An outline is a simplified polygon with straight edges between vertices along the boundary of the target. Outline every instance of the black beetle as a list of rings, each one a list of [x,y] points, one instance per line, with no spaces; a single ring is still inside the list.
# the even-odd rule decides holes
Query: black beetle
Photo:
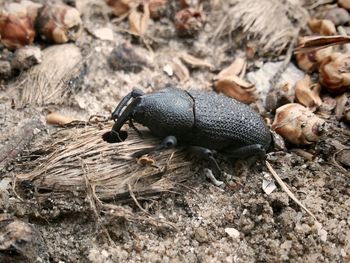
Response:
[[[264,156],[271,143],[271,134],[261,117],[248,106],[231,98],[212,92],[191,90],[187,91],[177,88],[168,87],[152,93],[146,94],[136,88],[122,99],[112,114],[112,119],[117,120],[112,129],[111,134],[119,138],[121,128],[128,120],[132,123],[132,119],[149,128],[153,135],[164,138],[161,144],[155,147],[145,149],[135,153],[135,157],[155,151],[167,148],[175,147],[178,143],[190,146],[191,150],[207,160],[215,175],[220,175],[221,171],[214,157],[216,151],[224,154],[229,157],[241,159],[256,155]],[[127,105],[132,98],[133,100]]]

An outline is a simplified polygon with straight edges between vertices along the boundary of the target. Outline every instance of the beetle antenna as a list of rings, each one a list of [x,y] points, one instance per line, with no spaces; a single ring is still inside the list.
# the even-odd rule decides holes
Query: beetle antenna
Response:
[[[135,109],[140,102],[140,99],[136,99],[132,101],[121,114],[117,119],[117,120],[113,126],[112,131],[112,132],[119,133],[119,132],[122,127],[132,116]],[[120,103],[117,108],[118,110]]]
[[[113,111],[112,115],[112,119],[115,120],[119,118],[124,107],[126,107],[128,103],[132,98],[136,98],[141,96],[145,94],[144,93],[142,90],[134,88],[133,91],[132,91],[125,96],[120,102],[117,106],[115,110]]]

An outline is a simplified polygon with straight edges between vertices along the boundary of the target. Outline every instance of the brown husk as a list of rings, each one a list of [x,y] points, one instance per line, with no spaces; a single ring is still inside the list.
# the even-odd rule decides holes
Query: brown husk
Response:
[[[165,191],[174,190],[177,184],[185,180],[191,173],[189,172],[190,164],[185,158],[185,152],[178,150],[168,150],[148,155],[150,159],[154,160],[154,165],[141,165],[146,163],[140,161],[140,164],[130,155],[136,151],[156,145],[160,141],[151,136],[147,136],[143,131],[144,138],[140,138],[132,129],[128,129],[129,137],[121,143],[107,143],[102,139],[102,135],[111,130],[112,123],[100,124],[95,126],[77,127],[64,129],[53,135],[50,141],[38,146],[39,149],[45,149],[46,153],[28,165],[34,169],[28,173],[17,175],[17,185],[24,181],[30,181],[38,190],[35,196],[44,202],[48,198],[66,198],[70,195],[78,196],[82,198],[86,197],[87,187],[91,188],[93,195],[98,200],[112,200],[116,202],[120,202],[130,199],[131,192],[137,196],[137,198],[155,195]]]
[[[308,16],[307,12],[300,4],[296,4],[296,1],[263,0],[259,1],[251,0],[236,0],[234,6],[230,8],[226,15],[222,19],[217,29],[213,31],[213,40],[215,41],[224,38],[230,40],[236,35],[243,36],[239,33],[242,32],[246,40],[255,41],[258,45],[257,49],[262,54],[271,53],[277,55],[288,46],[299,30],[299,28],[305,26]],[[241,36],[238,40],[241,47],[242,43]],[[223,4],[222,7],[223,9],[228,7]]]
[[[69,90],[70,86],[69,83],[73,78],[77,78],[81,72],[83,64],[83,58],[78,47],[72,44],[66,44],[62,45],[54,45],[47,48],[42,52],[42,60],[41,64],[34,66],[24,73],[17,81],[12,84],[12,89],[21,89],[21,95],[19,104],[23,106],[28,104],[35,105],[46,105],[52,103],[60,103],[64,101],[65,95]]]

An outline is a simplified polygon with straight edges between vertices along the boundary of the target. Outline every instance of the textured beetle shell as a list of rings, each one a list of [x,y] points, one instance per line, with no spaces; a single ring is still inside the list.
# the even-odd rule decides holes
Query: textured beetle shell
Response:
[[[193,108],[193,101],[187,93],[179,89],[167,88],[156,92],[143,95],[140,100],[133,114],[133,118],[138,122],[144,125],[150,129],[154,135],[164,137],[170,135],[174,135],[180,137],[184,137],[192,131],[194,121]]]
[[[167,88],[156,92],[143,95],[132,117],[138,122],[148,127],[153,134],[164,137],[170,135],[174,135],[181,141],[187,144],[195,146],[200,146],[219,151],[232,150],[244,146],[256,144],[260,144],[267,150],[271,142],[271,135],[262,118],[248,106],[231,98],[225,96],[214,92],[198,91],[187,91],[175,88]]]
[[[260,144],[267,150],[271,142],[271,135],[262,118],[248,106],[231,98],[213,92],[189,91],[195,102],[195,135],[192,141],[195,145],[200,144],[204,147],[220,150],[225,149],[233,149],[254,144]]]

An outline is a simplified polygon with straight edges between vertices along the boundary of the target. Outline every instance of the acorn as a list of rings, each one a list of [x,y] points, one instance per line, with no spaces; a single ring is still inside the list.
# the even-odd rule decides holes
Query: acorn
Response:
[[[195,9],[191,8],[185,8],[187,9],[183,9],[176,13],[175,18],[175,28],[178,35],[182,37],[193,37],[197,35],[202,29],[204,25],[204,22],[203,17],[201,12]]]
[[[314,33],[318,33],[318,34],[327,36],[328,35],[335,35],[336,33],[336,29],[334,24],[331,20],[325,19],[315,19],[315,18],[308,21],[308,25],[312,32]]]
[[[350,54],[344,54],[336,52],[324,59],[319,67],[319,71],[320,81],[321,85],[325,88],[331,93],[335,94],[339,94],[349,90],[350,80],[350,67],[349,69],[350,61]]]
[[[9,49],[13,50],[17,48],[32,44],[36,35],[34,27],[34,22],[38,14],[38,10],[42,5],[28,1],[22,1],[18,3],[9,3],[5,4],[0,12],[0,29],[1,43]]]
[[[274,130],[284,138],[291,143],[298,145],[305,145],[313,143],[318,141],[321,134],[323,133],[324,129],[325,122],[314,114],[308,109],[301,105],[296,103],[292,103],[281,106],[277,109],[274,121],[272,125],[272,129]]]
[[[69,41],[76,41],[80,36],[82,32],[82,21],[78,10],[70,6],[63,4],[53,4],[49,3],[44,6],[37,19],[36,23],[36,27],[42,39],[49,42],[60,43],[65,43]]]
[[[311,79],[309,75],[305,75],[305,77],[297,82],[295,86],[295,96],[297,101],[301,104],[309,108],[315,108],[321,105],[322,101],[320,97],[321,86],[317,83],[312,83]]]

